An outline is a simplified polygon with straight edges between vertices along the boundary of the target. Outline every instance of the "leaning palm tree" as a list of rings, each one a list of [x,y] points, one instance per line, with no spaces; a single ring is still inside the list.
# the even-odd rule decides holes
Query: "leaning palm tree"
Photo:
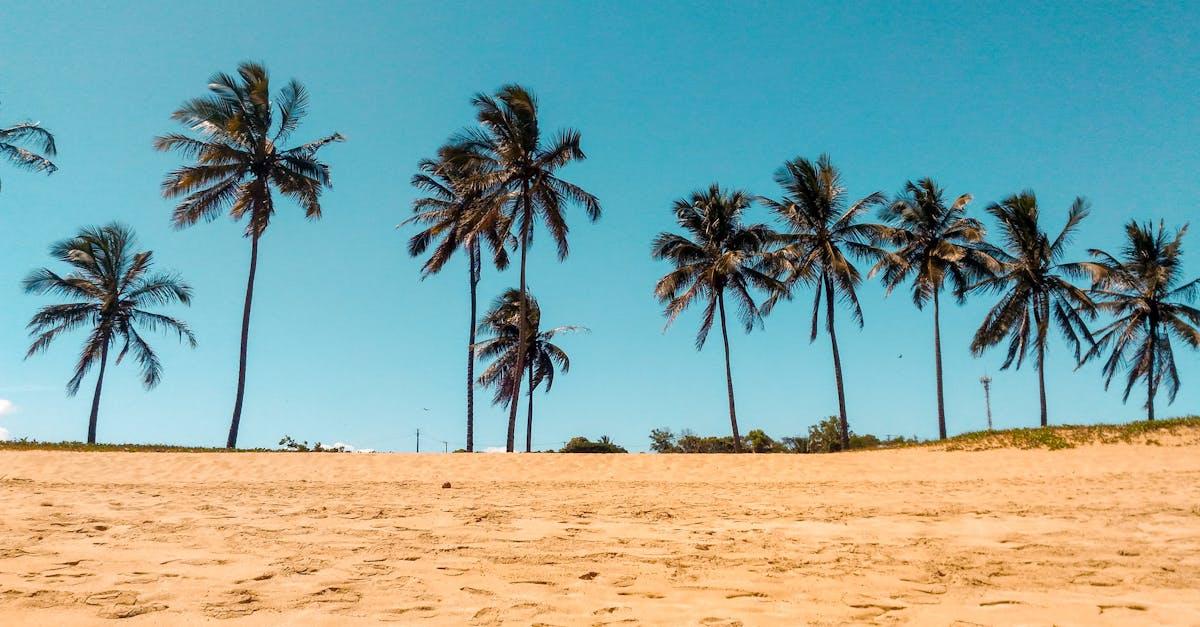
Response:
[[[1092,343],[1092,337],[1082,316],[1094,314],[1095,307],[1085,291],[1071,283],[1069,279],[1083,274],[1083,268],[1077,263],[1063,263],[1061,259],[1078,226],[1089,213],[1087,200],[1078,197],[1069,209],[1065,226],[1052,241],[1039,224],[1040,211],[1033,191],[1023,191],[991,205],[985,210],[999,223],[1003,248],[985,244],[984,248],[999,264],[998,272],[973,285],[970,291],[986,291],[1002,294],[1000,301],[988,312],[973,339],[970,350],[977,356],[1009,337],[1007,354],[1001,370],[1013,364],[1019,369],[1028,353],[1035,352],[1039,382],[1040,424],[1047,427],[1048,417],[1044,370],[1047,338],[1053,320],[1064,337],[1074,347],[1076,363],[1081,359],[1082,340]]]
[[[164,179],[161,190],[166,198],[183,197],[174,210],[173,223],[177,229],[218,218],[227,207],[233,220],[248,218],[245,234],[252,242],[242,321],[237,393],[226,447],[235,449],[243,406],[249,326],[260,239],[275,211],[272,189],[295,200],[304,208],[306,217],[315,220],[321,216],[320,193],[331,184],[328,166],[316,158],[320,148],[344,138],[338,133],[288,149],[280,147],[296,129],[307,111],[308,93],[298,81],[289,81],[272,102],[267,70],[257,63],[241,63],[237,78],[221,72],[210,78],[210,95],[185,102],[171,117],[194,131],[198,138],[183,134],[168,134],[155,139],[156,150],[175,151],[196,162],[171,171]]]
[[[764,259],[778,235],[764,224],[743,224],[744,213],[752,205],[752,197],[744,191],[723,191],[716,183],[706,190],[696,191],[688,198],[675,201],[673,209],[677,222],[689,235],[661,232],[652,243],[652,258],[670,261],[676,268],[658,280],[655,289],[656,297],[665,305],[666,327],[670,326],[681,312],[698,300],[707,301],[696,338],[697,351],[702,348],[715,319],[719,317],[724,347],[728,403],[735,451],[741,452],[741,442],[737,421],[726,318],[725,295],[730,294],[739,307],[741,321],[748,332],[761,323],[762,313],[754,298],[753,290],[765,290],[771,297],[787,291],[787,287],[762,269]]]
[[[540,218],[557,246],[558,259],[565,259],[568,253],[568,228],[563,210],[569,204],[581,205],[592,222],[600,218],[601,208],[596,197],[577,186],[560,178],[556,171],[571,162],[586,159],[580,145],[581,134],[573,129],[564,130],[548,141],[541,133],[537,100],[527,89],[518,85],[505,85],[493,96],[478,93],[473,100],[482,129],[465,131],[456,138],[459,154],[466,159],[482,161],[480,170],[488,173],[477,178],[477,185],[505,195],[505,201],[494,210],[507,213],[509,223],[516,228],[520,252],[519,273],[519,293],[527,294],[527,257],[536,221]],[[517,396],[527,360],[523,351],[528,342],[520,342],[515,356],[517,367],[510,373],[518,379],[508,388]],[[507,438],[507,451],[514,451],[517,406],[515,395],[510,410]],[[529,316],[522,300],[521,319]],[[520,328],[527,331],[529,325],[523,323]]]
[[[994,271],[997,263],[978,246],[984,241],[985,229],[979,221],[965,216],[965,208],[972,198],[968,193],[960,196],[949,205],[945,205],[944,192],[932,179],[927,178],[914,182],[909,180],[898,197],[882,211],[882,218],[891,225],[884,229],[884,240],[895,248],[876,264],[870,274],[882,273],[882,281],[888,294],[911,278],[913,303],[921,310],[929,300],[933,303],[935,364],[939,437],[945,439],[947,434],[944,404],[940,328],[940,294],[947,277],[952,282],[959,303],[965,302],[965,293],[971,285]]]
[[[98,228],[84,228],[75,237],[54,244],[50,250],[52,257],[71,266],[71,273],[62,275],[46,267],[33,271],[23,282],[26,293],[57,295],[69,298],[76,302],[45,306],[33,316],[28,327],[34,339],[25,358],[46,350],[59,335],[85,327],[91,328],[66,389],[69,395],[75,395],[88,372],[98,363],[99,367],[89,420],[87,443],[95,443],[99,405],[110,348],[121,341],[116,364],[129,354],[139,363],[144,386],[150,390],[161,380],[161,362],[139,331],[170,331],[194,348],[196,341],[186,323],[173,317],[149,311],[149,307],[190,303],[191,288],[176,275],[150,272],[153,265],[152,251],[135,252],[136,240],[129,227],[114,223]]]
[[[1182,278],[1182,239],[1187,230],[1186,225],[1171,236],[1161,221],[1156,231],[1151,224],[1140,225],[1132,221],[1125,226],[1127,240],[1118,258],[1101,250],[1093,249],[1089,251],[1096,260],[1080,264],[1091,273],[1093,284],[1090,293],[1098,309],[1116,317],[1112,323],[1096,331],[1097,341],[1084,357],[1084,362],[1109,351],[1102,369],[1106,390],[1119,368],[1128,370],[1123,400],[1127,401],[1132,389],[1139,379],[1145,379],[1147,387],[1147,420],[1155,420],[1154,402],[1159,387],[1165,384],[1172,403],[1180,387],[1172,343],[1173,336],[1194,349],[1200,348],[1200,310],[1192,306],[1200,290],[1200,278],[1184,282]]]
[[[849,448],[849,430],[840,357],[835,327],[835,298],[849,308],[852,319],[862,329],[863,317],[856,292],[863,279],[852,259],[877,261],[884,252],[873,244],[882,237],[883,227],[857,220],[865,211],[886,201],[882,193],[875,192],[847,206],[846,191],[842,184],[840,174],[827,155],[821,155],[815,163],[801,157],[785,163],[775,174],[775,180],[786,192],[779,201],[763,197],[758,199],[779,217],[791,232],[781,236],[785,246],[774,256],[784,273],[784,280],[790,287],[801,282],[815,284],[811,323],[810,342],[816,340],[822,297],[825,303],[826,327],[830,337],[839,406],[840,426],[843,451]],[[773,300],[763,308],[769,310]]]
[[[480,324],[480,330],[491,337],[477,345],[480,359],[492,359],[491,363],[480,376],[479,384],[495,389],[493,402],[497,404],[512,403],[517,396],[509,386],[520,380],[511,373],[517,362],[518,346],[524,337],[528,343],[525,349],[527,376],[527,411],[526,452],[532,452],[533,401],[535,390],[545,381],[547,394],[553,386],[556,368],[565,373],[569,371],[570,362],[566,352],[552,341],[561,334],[588,330],[579,326],[560,326],[545,330],[540,330],[540,308],[535,298],[530,294],[525,295],[528,328],[524,334],[519,328],[522,296],[518,290],[509,289],[495,300],[490,311],[486,313]]]
[[[56,171],[58,167],[48,158],[56,155],[56,147],[53,135],[36,122],[25,122],[0,129],[0,156],[18,168],[51,174]]]
[[[466,451],[474,451],[474,368],[476,345],[477,290],[482,270],[481,240],[489,245],[494,266],[501,271],[509,264],[505,246],[509,229],[503,214],[488,209],[502,197],[476,187],[472,181],[481,173],[474,171],[482,160],[455,160],[444,147],[437,158],[424,160],[419,163],[420,172],[412,177],[412,185],[429,194],[413,202],[414,215],[402,224],[419,224],[425,228],[409,239],[408,251],[411,256],[421,255],[433,244],[433,249],[422,268],[422,278],[438,273],[460,248],[467,254],[470,303],[470,321],[467,362],[466,431]],[[490,218],[492,222],[483,222],[480,218]]]

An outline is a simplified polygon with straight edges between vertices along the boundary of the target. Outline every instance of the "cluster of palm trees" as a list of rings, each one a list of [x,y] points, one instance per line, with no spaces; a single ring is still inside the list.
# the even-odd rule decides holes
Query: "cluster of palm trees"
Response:
[[[729,410],[735,448],[740,451],[727,318],[734,313],[747,332],[803,287],[813,288],[810,342],[819,334],[822,313],[831,344],[843,445],[850,432],[835,318],[840,304],[859,328],[865,323],[857,292],[865,277],[856,264],[870,263],[866,278],[878,276],[888,293],[909,284],[915,306],[932,308],[939,436],[946,437],[940,328],[940,299],[948,292],[961,304],[970,294],[999,294],[969,347],[976,356],[1008,339],[1004,368],[1021,366],[1032,353],[1039,376],[1042,425],[1048,422],[1043,371],[1050,328],[1055,326],[1073,347],[1077,364],[1104,356],[1104,386],[1125,369],[1125,400],[1138,382],[1145,380],[1147,417],[1153,420],[1155,395],[1164,384],[1172,402],[1179,388],[1173,340],[1200,349],[1200,310],[1190,306],[1200,290],[1200,279],[1183,280],[1181,261],[1184,227],[1170,233],[1164,225],[1128,223],[1124,248],[1116,255],[1092,248],[1089,261],[1062,262],[1063,253],[1089,210],[1081,197],[1069,208],[1065,227],[1052,240],[1042,228],[1036,196],[1026,190],[985,208],[1000,227],[1000,239],[989,242],[982,222],[967,215],[970,194],[950,199],[932,179],[909,181],[893,199],[879,192],[851,201],[830,158],[799,159],[786,162],[774,176],[783,193],[773,199],[713,185],[675,202],[671,210],[684,233],[662,233],[653,240],[652,255],[674,266],[654,287],[669,325],[695,301],[704,304],[695,347],[702,348],[714,324],[721,323]],[[542,134],[536,97],[520,85],[504,85],[496,93],[475,95],[476,124],[455,133],[433,158],[421,161],[411,183],[425,194],[412,204],[410,255],[426,255],[421,276],[437,275],[459,250],[467,258],[470,317],[467,347],[466,450],[474,450],[474,389],[477,384],[493,389],[493,402],[508,409],[506,450],[514,451],[519,398],[527,394],[526,450],[531,450],[534,391],[569,369],[568,355],[554,340],[584,327],[542,327],[540,306],[528,287],[529,254],[538,224],[554,241],[559,262],[569,255],[567,209],[577,206],[593,222],[602,214],[598,198],[559,176],[561,167],[585,159],[578,130]],[[281,196],[297,202],[310,220],[321,218],[321,193],[331,186],[330,169],[317,155],[327,145],[345,140],[339,133],[284,148],[307,111],[308,92],[294,79],[273,95],[265,67],[243,62],[235,75],[219,73],[210,78],[207,95],[186,101],[172,116],[186,131],[156,137],[154,148],[180,154],[187,163],[164,176],[162,194],[177,201],[172,224],[180,229],[227,214],[245,222],[250,255],[242,320],[237,389],[226,446],[236,447],[244,399],[250,318],[260,245]],[[89,442],[95,442],[97,413],[110,350],[118,345],[117,364],[130,354],[138,363],[147,389],[160,381],[162,365],[141,333],[163,329],[193,346],[196,339],[184,321],[152,311],[152,307],[191,303],[191,288],[175,274],[152,273],[153,253],[138,250],[130,228],[114,223],[85,230],[51,247],[51,256],[71,269],[65,275],[44,267],[27,276],[25,290],[73,300],[41,308],[28,324],[33,340],[26,357],[45,350],[59,334],[90,328],[67,391],[74,394],[91,368],[99,367],[89,426]],[[17,167],[52,173],[54,136],[34,122],[0,129],[0,154]],[[518,286],[504,291],[480,320],[476,309],[485,257],[498,272],[508,268],[511,254],[518,254]],[[758,202],[780,224],[748,223],[746,215]],[[1102,314],[1111,318],[1095,329],[1088,325]],[[476,360],[489,362],[476,378]]]
[[[741,324],[750,332],[776,305],[793,297],[799,287],[813,287],[811,342],[818,334],[824,301],[825,328],[830,336],[843,446],[850,432],[835,321],[836,301],[846,308],[857,327],[865,323],[857,294],[864,276],[855,263],[871,263],[866,277],[878,276],[888,293],[909,283],[916,307],[932,306],[938,427],[940,439],[946,437],[940,328],[940,298],[948,291],[961,304],[969,294],[997,293],[1001,299],[986,315],[970,346],[976,356],[1009,339],[1004,367],[1020,367],[1029,353],[1035,353],[1043,427],[1048,421],[1043,373],[1049,332],[1054,325],[1073,347],[1078,365],[1108,353],[1103,369],[1106,389],[1118,370],[1126,369],[1125,401],[1139,379],[1147,383],[1146,417],[1153,420],[1156,391],[1165,384],[1172,402],[1180,386],[1173,353],[1173,338],[1200,349],[1200,311],[1190,305],[1200,290],[1200,279],[1183,281],[1180,248],[1186,226],[1171,234],[1164,225],[1128,223],[1125,248],[1117,256],[1092,248],[1090,261],[1063,263],[1064,251],[1089,211],[1087,202],[1079,197],[1067,211],[1066,225],[1052,240],[1043,228],[1036,196],[1030,190],[1015,194],[985,208],[1000,226],[1000,240],[991,243],[981,222],[965,213],[972,197],[966,193],[948,202],[945,191],[929,178],[907,182],[894,199],[877,192],[852,202],[848,199],[838,170],[825,155],[814,161],[799,157],[782,165],[774,177],[784,193],[780,198],[760,197],[714,185],[675,202],[671,210],[684,233],[662,233],[653,240],[652,257],[670,262],[674,268],[654,286],[669,325],[695,301],[705,304],[695,345],[701,349],[714,322],[719,320],[723,337],[730,418],[735,450],[741,450],[733,387],[726,316],[726,295],[736,305]],[[756,201],[768,209],[783,227],[747,222],[746,213]],[[1099,329],[1089,330],[1088,322],[1104,312],[1114,319]],[[1088,287],[1076,286],[1071,279],[1091,279]],[[864,219],[876,208],[879,222]]]

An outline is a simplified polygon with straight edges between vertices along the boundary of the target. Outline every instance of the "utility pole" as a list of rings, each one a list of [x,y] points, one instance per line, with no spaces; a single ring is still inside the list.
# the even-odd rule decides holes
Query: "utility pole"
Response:
[[[991,377],[986,374],[979,379],[984,389],[987,421],[987,426],[989,431],[993,430],[991,409],[990,406],[990,385],[992,381]]]

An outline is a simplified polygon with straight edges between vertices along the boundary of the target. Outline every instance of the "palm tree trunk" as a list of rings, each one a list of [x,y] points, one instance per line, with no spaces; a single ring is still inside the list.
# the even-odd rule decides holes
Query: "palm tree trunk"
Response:
[[[947,436],[947,431],[944,407],[942,359],[941,355],[939,290],[935,287],[933,292],[935,362],[939,439],[945,440]]]
[[[95,388],[89,421],[87,441],[88,444],[95,444],[96,440],[98,416],[98,412],[106,366],[108,351],[108,343],[106,341],[102,348],[101,357],[101,363]]]
[[[238,381],[234,408],[226,446],[230,449],[236,448],[238,434],[243,404],[245,384],[249,327],[258,254],[258,247],[260,234],[256,233],[252,237],[251,257],[245,298],[241,334]]]
[[[519,280],[520,303],[519,310],[519,340],[513,374],[512,397],[509,416],[506,447],[506,452],[513,452],[515,448],[515,440],[516,418],[520,393],[520,383],[524,373],[525,359],[525,350],[527,341],[528,312],[526,275],[527,255],[533,216],[531,209],[531,202],[527,180],[522,183],[522,207],[520,275]]]
[[[849,430],[843,383],[843,378],[835,327],[835,312],[832,281],[826,276],[825,283],[827,314],[827,328],[830,336],[835,374],[835,379],[838,395],[841,437],[841,450],[849,450]]]
[[[481,263],[479,246],[477,242],[471,245],[469,253],[470,326],[469,333],[467,371],[466,420],[466,452],[474,452],[473,415],[474,368],[476,335],[477,299],[477,288],[480,278]]]
[[[736,414],[734,393],[731,370],[730,353],[725,310],[722,290],[718,294],[718,301],[722,334],[723,337],[729,408],[733,439],[734,451],[740,453],[742,449]]]
[[[527,413],[526,452],[531,452],[532,430],[533,416],[534,412],[533,408],[534,396],[533,361],[531,360],[528,366],[528,396]]]
[[[1046,339],[1044,335],[1040,335],[1038,341],[1038,361],[1037,366],[1039,377],[1040,409],[1040,423],[1042,427],[1048,426],[1048,415],[1044,368],[1045,366],[1045,343]]]
[[[1152,318],[1149,323],[1150,328],[1149,365],[1149,371],[1147,377],[1147,383],[1148,393],[1146,406],[1147,412],[1147,420],[1151,421],[1155,420],[1154,401],[1156,393],[1156,377],[1157,321]]]

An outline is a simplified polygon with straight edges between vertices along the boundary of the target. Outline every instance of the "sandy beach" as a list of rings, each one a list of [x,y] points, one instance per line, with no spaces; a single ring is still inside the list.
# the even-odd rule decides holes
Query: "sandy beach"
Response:
[[[926,448],[829,455],[417,455],[401,454],[0,452],[0,625],[134,624],[373,624],[570,625],[603,624],[744,625],[863,622],[938,624],[1199,624],[1200,606],[1200,446],[1119,444],[1060,450],[939,451]]]

